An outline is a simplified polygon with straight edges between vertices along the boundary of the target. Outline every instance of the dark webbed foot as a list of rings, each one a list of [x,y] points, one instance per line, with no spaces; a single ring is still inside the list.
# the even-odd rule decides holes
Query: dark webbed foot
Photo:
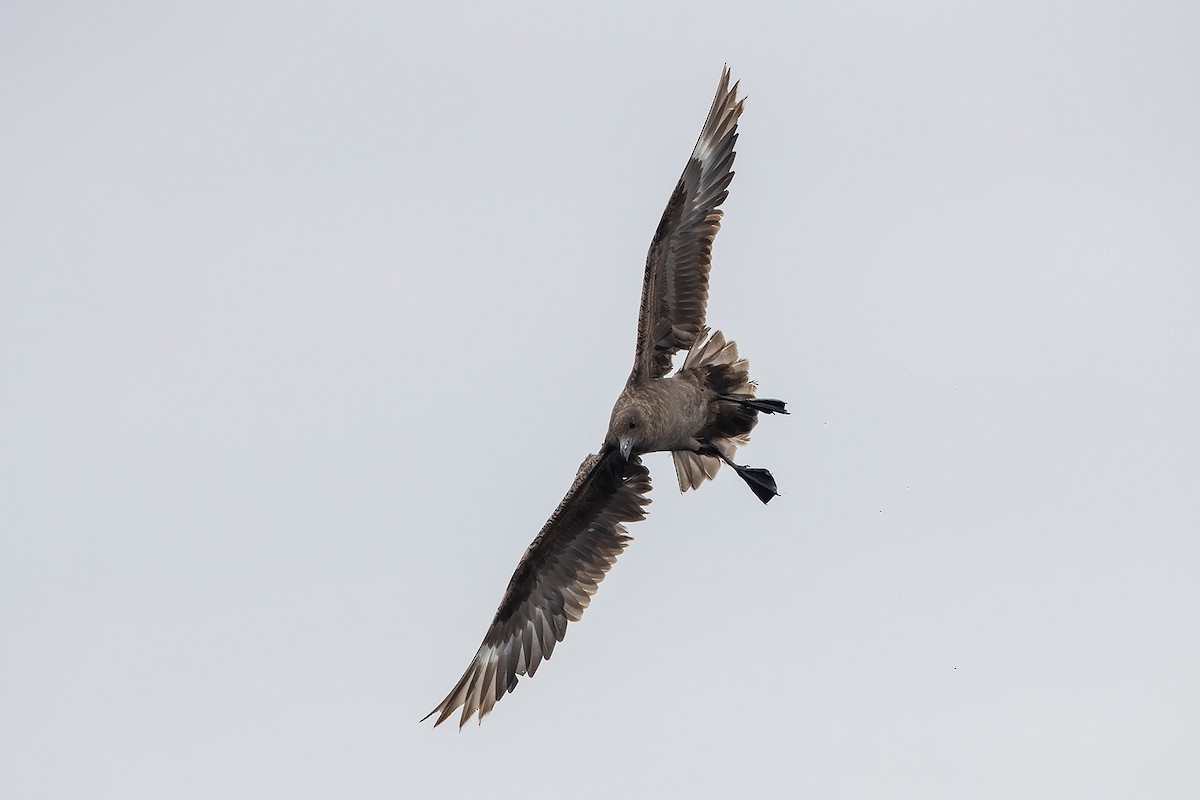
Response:
[[[769,503],[771,499],[779,495],[775,480],[768,470],[760,468],[751,468],[730,464],[755,494],[764,504]]]
[[[788,414],[785,402],[781,400],[741,396],[719,395],[719,399],[735,403],[762,413],[773,414]]]
[[[702,454],[716,456],[733,469],[761,501],[765,504],[779,494],[775,480],[769,471],[765,469],[748,467],[734,463],[727,456],[711,443],[704,443],[698,452]]]

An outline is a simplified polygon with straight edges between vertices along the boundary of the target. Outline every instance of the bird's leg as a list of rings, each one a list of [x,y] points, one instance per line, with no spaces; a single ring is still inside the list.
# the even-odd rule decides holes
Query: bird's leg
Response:
[[[710,442],[702,442],[697,452],[704,455],[716,456],[732,468],[764,504],[768,503],[773,497],[778,496],[777,486],[774,478],[768,470],[759,468],[752,468],[736,464],[731,460],[718,448]]]
[[[773,399],[725,395],[719,395],[718,398],[725,401],[732,402],[759,412],[770,414],[789,414],[784,401]]]

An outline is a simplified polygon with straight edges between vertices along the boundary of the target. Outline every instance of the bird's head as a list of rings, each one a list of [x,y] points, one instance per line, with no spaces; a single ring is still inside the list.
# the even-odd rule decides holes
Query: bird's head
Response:
[[[627,460],[637,451],[645,436],[646,428],[644,416],[637,407],[619,405],[613,410],[606,442],[618,448],[623,458]]]

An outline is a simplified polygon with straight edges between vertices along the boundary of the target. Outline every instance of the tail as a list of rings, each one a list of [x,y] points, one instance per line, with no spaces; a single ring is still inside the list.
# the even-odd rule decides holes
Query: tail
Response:
[[[725,339],[721,331],[714,331],[709,337],[707,329],[702,329],[679,372],[693,371],[702,372],[705,385],[718,397],[717,417],[705,432],[704,438],[732,460],[737,448],[748,442],[750,432],[756,424],[758,412],[773,413],[787,413],[783,403],[776,400],[759,400],[755,398],[756,385],[749,377],[749,362],[739,358],[736,343]],[[719,457],[675,450],[673,456],[681,491],[698,488],[703,481],[714,478],[722,464]]]

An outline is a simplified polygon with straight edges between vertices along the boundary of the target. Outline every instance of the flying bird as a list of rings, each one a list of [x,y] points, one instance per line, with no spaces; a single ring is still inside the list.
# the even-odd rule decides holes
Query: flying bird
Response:
[[[601,580],[630,540],[624,524],[644,519],[651,482],[640,455],[651,452],[671,451],[681,492],[696,488],[716,475],[722,462],[734,470],[764,504],[779,493],[770,471],[735,464],[735,450],[746,443],[760,413],[787,413],[784,401],[757,398],[746,360],[739,358],[736,344],[705,325],[712,243],[718,230],[731,179],[738,122],[744,104],[726,66],[705,124],[653,236],[646,262],[633,369],[611,413],[607,435],[599,452],[585,458],[569,491],[519,561],[483,641],[460,681],[425,719],[437,714],[435,728],[461,708],[460,729],[475,714],[480,722],[523,675],[532,676],[565,635],[567,623],[579,620]],[[688,350],[681,367],[670,375],[674,355]]]

